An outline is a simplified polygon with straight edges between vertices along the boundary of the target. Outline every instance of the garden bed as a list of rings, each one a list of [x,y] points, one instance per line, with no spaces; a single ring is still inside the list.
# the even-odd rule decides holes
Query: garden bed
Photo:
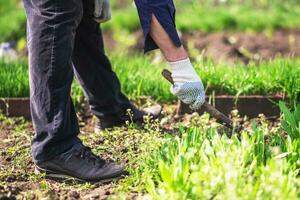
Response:
[[[0,113],[0,198],[37,199],[43,198],[54,199],[171,199],[245,199],[267,199],[271,197],[278,199],[295,199],[299,194],[299,185],[297,160],[299,159],[299,138],[296,134],[300,131],[291,122],[299,116],[300,107],[292,115],[284,107],[285,116],[282,121],[269,121],[262,117],[244,123],[244,130],[240,139],[234,136],[233,138],[221,137],[217,134],[215,120],[209,120],[207,115],[192,115],[175,120],[167,109],[165,109],[165,117],[159,122],[147,122],[143,128],[138,128],[130,124],[126,127],[95,133],[92,128],[94,124],[92,118],[80,122],[82,127],[80,137],[86,145],[92,147],[94,153],[106,159],[110,159],[127,166],[130,176],[117,182],[105,185],[101,184],[80,183],[73,180],[55,181],[47,179],[42,175],[35,175],[30,153],[31,138],[34,131],[31,123],[19,118],[5,118]],[[234,120],[239,120],[236,116]]]

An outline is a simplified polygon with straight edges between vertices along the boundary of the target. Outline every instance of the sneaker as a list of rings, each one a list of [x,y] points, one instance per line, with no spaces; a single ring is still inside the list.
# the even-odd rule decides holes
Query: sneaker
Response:
[[[95,182],[109,182],[120,177],[120,176],[125,175],[124,167],[111,162],[107,162],[99,157],[92,153],[90,148],[86,147],[79,143],[80,144],[75,144],[72,148],[65,152],[48,161],[36,163],[36,173],[40,174],[45,173],[47,177],[52,178],[63,179],[70,178],[82,181]]]

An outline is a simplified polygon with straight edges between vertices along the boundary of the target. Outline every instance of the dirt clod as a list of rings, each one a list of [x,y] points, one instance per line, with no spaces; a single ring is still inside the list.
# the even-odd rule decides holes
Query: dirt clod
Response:
[[[76,191],[70,191],[68,194],[68,200],[75,200],[80,199],[80,194]]]

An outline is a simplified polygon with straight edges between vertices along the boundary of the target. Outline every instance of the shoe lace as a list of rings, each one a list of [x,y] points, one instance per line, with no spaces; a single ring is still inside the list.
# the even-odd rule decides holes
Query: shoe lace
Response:
[[[82,147],[81,150],[80,148],[76,154],[76,156],[80,158],[85,159],[90,163],[91,162],[95,165],[101,165],[101,166],[105,165],[106,161],[104,160],[92,153],[91,148],[87,147]]]

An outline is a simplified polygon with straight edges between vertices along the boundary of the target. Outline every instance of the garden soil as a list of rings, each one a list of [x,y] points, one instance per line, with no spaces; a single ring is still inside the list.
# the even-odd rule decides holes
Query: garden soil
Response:
[[[72,182],[59,182],[52,180],[45,181],[40,178],[36,178],[28,174],[33,174],[34,168],[30,155],[30,139],[34,131],[31,123],[19,118],[11,118],[9,119],[0,119],[0,173],[0,181],[5,183],[5,185],[0,185],[0,199],[16,199],[16,197],[23,199],[39,199],[42,197],[46,197],[49,199],[70,199],[74,200],[79,199],[107,199],[113,195],[117,183],[105,184],[98,184],[86,187],[84,185]],[[161,124],[162,132],[167,132],[171,134],[177,135],[176,122],[182,123],[188,127],[192,120],[195,122],[194,115],[174,116],[173,114],[176,106],[168,105],[164,107],[165,119],[163,124]],[[81,134],[89,137],[93,137],[94,119],[90,116],[84,116],[80,115],[80,123],[82,132]],[[251,127],[250,121],[245,122],[234,113],[232,116],[236,122],[243,122],[245,131]],[[115,146],[106,152],[118,151],[125,148],[122,141],[119,141],[119,146]],[[140,199],[146,194],[130,193],[127,199]],[[100,138],[95,138],[91,145],[101,145],[104,141]],[[10,175],[4,174],[14,166],[16,167]],[[255,119],[258,123],[266,120],[262,117]],[[125,165],[128,161],[125,159],[120,159],[119,162]],[[278,122],[274,121],[269,121],[270,128]],[[100,155],[104,158],[110,158],[109,154],[105,155]],[[124,134],[122,138],[126,138],[126,128],[124,128]],[[214,121],[209,121],[208,124],[214,124]],[[12,154],[13,149],[18,149]]]
[[[190,51],[194,50],[198,51],[197,55],[202,55],[206,58],[211,58],[216,62],[221,62],[234,63],[239,62],[248,63],[251,61],[255,61],[272,59],[276,57],[287,57],[300,56],[300,29],[285,29],[283,30],[278,30],[271,33],[246,33],[240,32],[236,33],[227,32],[205,33],[196,32],[192,33],[182,33],[181,37],[185,46],[187,46]],[[143,35],[141,31],[139,31],[132,34],[136,39],[135,44],[130,47],[130,52],[134,53],[143,51]],[[111,50],[119,47],[119,44],[112,37],[113,34],[109,33],[104,33],[104,38],[106,47]]]

